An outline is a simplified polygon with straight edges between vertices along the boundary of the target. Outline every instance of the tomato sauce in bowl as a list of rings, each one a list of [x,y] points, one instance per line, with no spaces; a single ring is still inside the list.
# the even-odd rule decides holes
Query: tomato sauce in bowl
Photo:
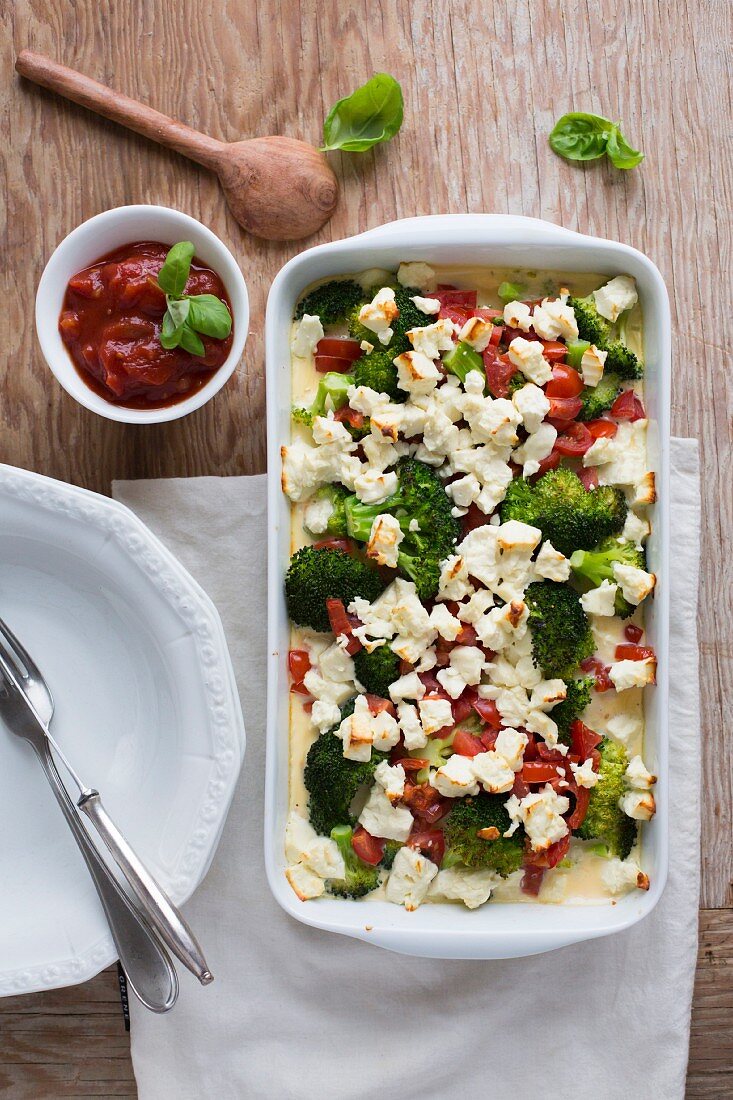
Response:
[[[119,248],[73,276],[68,283],[59,320],[59,332],[80,377],[97,394],[112,403],[134,409],[154,409],[176,404],[202,388],[227,359],[232,345],[233,331],[224,340],[201,335],[205,350],[204,356],[196,356],[179,347],[169,350],[161,347],[160,334],[167,302],[156,278],[171,246],[153,241],[140,241]],[[186,295],[215,294],[233,311],[223,283],[217,272],[201,264],[194,256],[185,289]]]

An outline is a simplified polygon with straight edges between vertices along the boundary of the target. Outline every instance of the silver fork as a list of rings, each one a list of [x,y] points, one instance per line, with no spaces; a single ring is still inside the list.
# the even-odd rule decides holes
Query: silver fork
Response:
[[[23,704],[11,677],[1,676],[0,681],[0,714],[6,717],[8,728],[24,737],[34,750],[66,821],[86,863],[104,911],[129,987],[144,1006],[158,1014],[172,1009],[178,995],[178,979],[167,952],[143,916],[124,891],[92,842],[60,777],[42,729],[16,720],[23,717]],[[43,724],[49,724],[54,711],[53,699],[31,658],[4,622],[0,618],[0,670],[7,669],[26,681],[31,702]]]
[[[53,712],[54,706],[52,694],[37,665],[7,625],[0,617],[0,669],[4,670],[6,678],[14,682],[26,707],[25,723],[19,715],[20,726],[31,726],[26,739],[36,738],[40,733],[58,755],[79,789],[80,795],[77,805],[89,818],[128,882],[137,903],[150,923],[166,945],[204,986],[214,980],[200,946],[182,914],[151,875],[106,811],[98,791],[84,784],[51,734],[47,723],[42,720],[32,700],[41,693]],[[7,666],[8,646],[13,654],[12,668]]]

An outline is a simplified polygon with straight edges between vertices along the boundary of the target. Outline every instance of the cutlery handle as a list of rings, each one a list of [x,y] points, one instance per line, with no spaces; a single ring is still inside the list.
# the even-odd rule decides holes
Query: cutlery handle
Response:
[[[198,978],[202,985],[209,984],[213,979],[200,946],[182,915],[147,870],[126,839],[106,812],[98,791],[87,788],[76,804],[90,819],[133,890],[147,917],[171,950],[190,971]]]
[[[125,893],[95,847],[80,820],[76,809],[59,775],[45,741],[42,748],[36,748],[37,755],[66,820],[83,856],[99,897],[130,988],[145,1007],[157,1013],[165,1012],[174,1006],[178,993],[177,976],[166,951]]]
[[[183,155],[216,171],[220,162],[224,144],[165,115],[43,55],[25,49],[17,57],[15,67],[21,76]]]

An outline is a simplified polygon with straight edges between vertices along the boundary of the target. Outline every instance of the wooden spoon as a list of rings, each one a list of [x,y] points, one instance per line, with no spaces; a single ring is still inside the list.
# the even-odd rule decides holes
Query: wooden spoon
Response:
[[[245,229],[257,236],[274,240],[291,240],[305,237],[317,231],[333,213],[338,197],[338,183],[323,155],[308,143],[287,137],[273,136],[228,143],[218,141],[164,115],[40,54],[24,50],[17,58],[16,69],[22,76],[191,159],[214,171],[218,176],[233,215]]]

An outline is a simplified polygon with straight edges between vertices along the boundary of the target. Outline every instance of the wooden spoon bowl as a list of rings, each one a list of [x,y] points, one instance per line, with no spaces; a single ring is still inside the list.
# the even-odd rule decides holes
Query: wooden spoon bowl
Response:
[[[275,240],[296,240],[315,233],[332,214],[338,200],[338,183],[323,155],[308,143],[292,138],[273,136],[226,143],[207,136],[40,54],[23,50],[16,59],[16,69],[22,76],[203,165],[217,174],[234,217],[246,230],[259,237]]]

